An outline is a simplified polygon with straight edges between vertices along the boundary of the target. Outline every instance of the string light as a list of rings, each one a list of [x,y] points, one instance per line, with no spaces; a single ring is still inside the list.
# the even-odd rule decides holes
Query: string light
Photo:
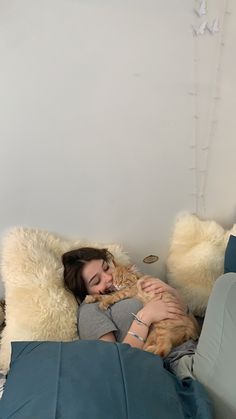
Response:
[[[194,54],[193,58],[194,68],[194,85],[192,90],[193,94],[192,96],[194,100],[193,109],[194,107],[193,122],[193,140],[190,146],[193,156],[192,154],[193,165],[188,169],[194,173],[194,181],[195,185],[194,186],[195,192],[189,195],[194,198],[195,209],[194,207],[194,212],[198,213],[198,193],[199,185],[198,181],[199,181],[197,174],[198,160],[198,146],[199,130],[200,126],[199,125],[200,121],[199,114],[199,80],[198,69],[199,71],[198,65],[199,61],[198,46],[198,40],[197,36],[194,36]]]
[[[215,137],[218,124],[218,117],[220,100],[221,98],[219,93],[220,89],[221,81],[221,73],[223,54],[223,49],[225,45],[225,12],[228,8],[228,0],[225,0],[223,9],[222,18],[221,28],[219,40],[218,53],[216,59],[216,67],[215,76],[213,79],[213,91],[212,98],[210,102],[210,113],[208,123],[208,133],[206,138],[206,142],[204,147],[205,155],[205,163],[204,167],[205,171],[204,176],[202,177],[199,195],[201,202],[201,211],[205,216],[206,210],[206,191],[209,173],[209,161],[210,153]]]
[[[221,79],[221,73],[223,53],[223,49],[225,45],[225,17],[228,19],[231,14],[228,5],[229,0],[225,0],[224,4],[219,15],[222,16],[221,25],[219,16],[210,21],[207,18],[207,2],[203,1],[195,0],[193,9],[195,18],[200,19],[204,16],[204,21],[196,22],[192,27],[193,30],[194,54],[193,60],[194,64],[194,88],[187,93],[193,97],[194,102],[193,106],[194,110],[193,115],[194,125],[193,140],[189,146],[192,151],[194,164],[188,169],[195,172],[194,189],[196,191],[189,194],[195,199],[195,212],[205,215],[206,207],[206,190],[208,178],[209,164],[209,157],[217,130],[218,122],[218,110],[221,99],[220,89]],[[206,122],[207,123],[206,136],[205,144],[201,144],[201,138],[204,127],[204,120],[200,119],[199,105],[201,96],[199,78],[199,65],[204,63],[200,62],[199,47],[200,40],[205,38],[208,35],[212,39],[216,39],[218,43],[217,55],[214,63],[215,74],[212,84],[212,93],[210,96]],[[215,38],[219,33],[220,35]]]

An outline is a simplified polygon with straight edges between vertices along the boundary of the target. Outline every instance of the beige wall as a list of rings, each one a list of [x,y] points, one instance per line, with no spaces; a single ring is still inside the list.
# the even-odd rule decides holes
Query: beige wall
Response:
[[[162,275],[171,228],[176,214],[183,210],[194,211],[205,217],[214,218],[227,226],[235,221],[235,192],[236,119],[234,114],[236,106],[236,57],[235,53],[236,29],[236,3],[228,0],[228,14],[223,0],[207,2],[208,12],[206,19],[211,23],[218,15],[220,22],[220,32],[212,36],[209,31],[200,37],[193,37],[191,25],[198,27],[205,17],[199,18],[194,10],[201,2],[186,0],[148,0],[144,1],[78,0],[0,0],[0,185],[1,189],[0,224],[1,236],[10,226],[23,225],[56,231],[61,234],[122,243],[139,267],[147,272]],[[142,265],[142,258],[151,253],[158,254],[161,261],[151,266]]]

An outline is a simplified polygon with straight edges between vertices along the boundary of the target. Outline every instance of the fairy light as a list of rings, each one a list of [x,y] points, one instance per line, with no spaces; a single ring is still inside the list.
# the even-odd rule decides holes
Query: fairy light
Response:
[[[191,91],[194,102],[193,103],[193,139],[191,145],[190,143],[190,148],[192,152],[192,158],[193,164],[189,167],[189,171],[194,172],[194,192],[191,192],[190,195],[194,200],[194,207],[195,205],[194,211],[198,214],[198,192],[199,186],[197,173],[198,161],[198,144],[200,124],[199,111],[199,74],[198,76],[199,69],[198,65],[199,61],[198,40],[197,36],[194,36],[194,48],[193,63],[194,75],[193,73],[194,81],[193,90]]]
[[[221,98],[220,90],[221,82],[221,78],[223,55],[225,43],[225,17],[229,15],[228,13],[228,0],[225,0],[223,8],[219,41],[217,57],[216,56],[215,76],[213,79],[213,93],[210,102],[209,110],[208,127],[206,135],[206,141],[201,150],[204,155],[201,160],[204,162],[203,170],[203,175],[201,178],[201,182],[199,194],[200,204],[202,214],[205,215],[206,211],[206,190],[208,181],[209,173],[209,162],[210,154],[215,138],[218,126],[218,117]]]
[[[229,0],[225,0],[224,5],[221,11],[222,19],[216,17],[210,21],[207,17],[208,6],[206,1],[195,0],[193,9],[195,17],[195,23],[192,27],[193,35],[193,47],[194,55],[193,59],[194,65],[194,75],[193,89],[187,93],[193,100],[193,138],[189,146],[192,152],[192,160],[194,163],[189,167],[189,171],[194,172],[194,191],[188,194],[194,198],[195,213],[205,215],[206,209],[206,190],[208,178],[209,157],[217,130],[218,122],[218,114],[221,98],[220,90],[223,49],[225,45],[225,17],[228,18],[231,14],[228,7]],[[206,135],[206,140],[202,145],[200,136],[204,121],[201,121],[199,109],[200,98],[199,77],[200,55],[199,56],[200,46],[200,39],[204,39],[205,36],[209,36],[216,40],[215,35],[218,35],[218,44],[216,60],[214,62],[215,76],[212,83],[212,93],[210,96],[206,122],[207,122]],[[214,69],[211,73],[214,74]]]

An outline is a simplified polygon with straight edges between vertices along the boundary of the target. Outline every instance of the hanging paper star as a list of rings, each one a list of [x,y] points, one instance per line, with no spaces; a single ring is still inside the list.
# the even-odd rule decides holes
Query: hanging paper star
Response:
[[[212,34],[219,32],[220,29],[219,24],[219,19],[218,17],[214,19],[211,25],[208,22],[207,25],[206,29]]]
[[[202,22],[198,28],[197,28],[192,25],[193,32],[194,36],[204,35],[202,34],[204,34],[207,27],[207,21],[203,21],[205,22]]]
[[[200,17],[204,15],[206,15],[207,9],[207,4],[205,0],[202,0],[198,9],[194,9],[196,14]]]

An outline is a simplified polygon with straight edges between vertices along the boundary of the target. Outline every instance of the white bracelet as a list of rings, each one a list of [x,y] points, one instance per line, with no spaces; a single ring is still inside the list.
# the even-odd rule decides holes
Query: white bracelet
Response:
[[[145,339],[134,332],[130,331],[128,331],[128,335],[129,334],[136,338],[142,342],[145,343],[146,340]]]
[[[132,313],[131,314],[134,318],[135,321],[139,324],[145,325],[148,329],[149,329],[149,328],[148,324],[147,324],[140,319],[136,314]]]

